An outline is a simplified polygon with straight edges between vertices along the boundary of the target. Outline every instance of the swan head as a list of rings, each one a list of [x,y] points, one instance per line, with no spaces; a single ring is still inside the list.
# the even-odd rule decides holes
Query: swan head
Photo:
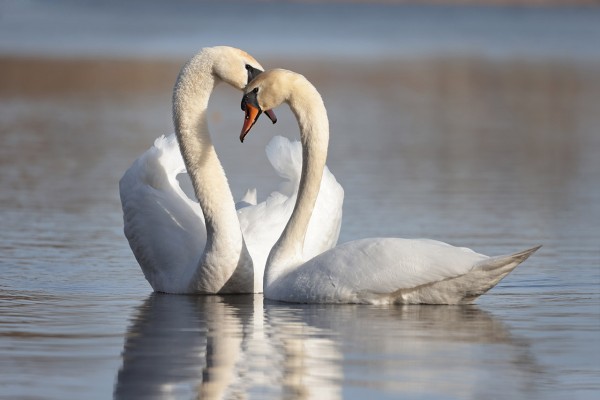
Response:
[[[216,77],[221,80],[240,90],[242,90],[254,79],[263,73],[264,69],[256,59],[243,50],[227,46],[217,46],[211,48],[213,63],[213,72]],[[265,113],[273,123],[277,122],[276,115],[269,109],[265,109]]]
[[[294,72],[282,69],[273,69],[260,74],[248,84],[244,90],[244,95],[242,100],[241,107],[245,114],[244,122],[240,136],[240,140],[243,142],[245,137],[254,125],[263,111],[275,108],[285,102],[288,102],[292,93],[297,87],[296,82],[301,79],[306,80],[303,76]],[[269,115],[267,111],[264,112]]]
[[[240,90],[244,89],[248,83],[265,70],[259,62],[243,50],[227,46],[217,46],[207,49],[211,52],[213,74],[219,79]]]

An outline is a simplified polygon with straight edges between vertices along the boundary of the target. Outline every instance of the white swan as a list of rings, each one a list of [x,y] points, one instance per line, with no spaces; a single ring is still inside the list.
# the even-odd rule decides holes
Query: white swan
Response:
[[[229,186],[209,135],[206,113],[209,98],[215,85],[222,80],[241,90],[262,68],[256,60],[241,50],[223,46],[203,49],[183,67],[175,85],[173,97],[173,112],[176,135],[158,138],[153,147],[136,160],[120,180],[120,194],[124,218],[124,231],[133,252],[147,280],[155,291],[171,293],[243,293],[262,292],[264,266],[269,251],[277,239],[293,210],[301,166],[301,145],[292,143],[283,138],[274,138],[267,148],[269,159],[279,174],[290,182],[257,206],[255,196],[245,196],[238,218]],[[309,253],[313,256],[335,245],[339,234],[343,191],[332,175],[327,170],[324,175],[324,191],[330,193],[330,197],[320,199],[321,211],[332,218],[314,222],[316,234],[307,238]],[[180,187],[177,176],[188,171],[199,203],[190,200]]]
[[[326,159],[329,136],[328,118],[322,99],[316,89],[301,75],[285,70],[272,70],[259,75],[246,87],[242,107],[247,112],[240,137],[246,136],[262,110],[274,108],[286,102],[298,120],[303,148],[303,166],[299,192],[293,213],[281,236],[269,254],[264,277],[265,298],[289,302],[312,303],[364,303],[379,304],[402,303],[457,304],[471,302],[496,284],[519,264],[532,254],[538,247],[508,256],[489,257],[465,248],[454,247],[442,242],[424,239],[379,238],[357,240],[340,245],[304,262],[302,249],[308,225],[319,190],[319,186]]]

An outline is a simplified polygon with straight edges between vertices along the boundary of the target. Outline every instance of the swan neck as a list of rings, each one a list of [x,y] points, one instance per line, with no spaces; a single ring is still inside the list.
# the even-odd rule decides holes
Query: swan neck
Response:
[[[329,128],[327,114],[321,97],[313,86],[309,84],[301,90],[296,89],[287,101],[298,122],[303,150],[303,162],[298,194],[293,212],[282,234],[270,254],[265,273],[265,288],[272,282],[301,263],[303,259],[302,253],[307,230],[319,192],[327,155],[329,135]]]
[[[196,57],[184,66],[176,82],[173,95],[173,117],[175,129],[181,152],[197,198],[204,215],[207,232],[207,242],[194,274],[190,281],[190,290],[197,292],[212,293],[219,292],[224,284],[228,281],[243,257],[242,253],[246,253],[232,195],[224,171],[218,158],[209,133],[207,117],[207,107],[210,96],[217,81],[212,72],[212,67],[205,57]]]

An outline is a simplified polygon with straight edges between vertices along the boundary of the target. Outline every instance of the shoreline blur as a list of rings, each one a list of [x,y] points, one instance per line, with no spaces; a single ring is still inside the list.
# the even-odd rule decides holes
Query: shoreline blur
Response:
[[[493,60],[477,57],[445,56],[424,56],[419,58],[387,60],[381,59],[371,61],[359,60],[352,62],[301,58],[293,59],[266,58],[261,60],[266,69],[283,68],[299,72],[316,81],[334,78],[339,79],[349,78],[361,80],[364,84],[377,84],[394,79],[401,79],[408,87],[416,88],[430,86],[441,80],[457,85],[465,84],[465,80],[475,80],[508,81],[511,75],[522,74],[523,83],[557,79],[562,82],[566,80],[584,80],[596,86],[600,80],[600,62],[587,62],[560,60],[529,60],[523,59]],[[61,57],[28,57],[0,55],[0,97],[37,97],[85,94],[86,96],[135,95],[146,93],[170,93],[179,71],[187,59],[144,59]]]

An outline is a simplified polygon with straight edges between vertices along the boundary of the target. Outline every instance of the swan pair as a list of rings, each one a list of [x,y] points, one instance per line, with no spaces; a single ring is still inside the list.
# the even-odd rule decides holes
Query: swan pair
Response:
[[[258,75],[246,86],[234,71],[241,68],[241,63],[228,60],[229,66],[216,68],[218,57],[205,55],[212,52],[247,55],[238,50],[226,48],[204,50],[184,67],[175,86],[174,103],[174,117],[177,136],[183,157],[206,221],[206,245],[199,262],[171,267],[163,262],[176,255],[180,243],[174,243],[171,247],[147,248],[157,243],[152,232],[137,228],[136,224],[144,225],[144,210],[136,200],[124,202],[123,191],[130,192],[129,179],[122,178],[121,187],[126,234],[136,257],[154,289],[164,291],[166,281],[177,282],[178,292],[210,293],[243,292],[253,279],[255,290],[260,287],[256,279],[264,272],[264,293],[266,298],[281,301],[307,303],[362,303],[379,304],[402,303],[455,304],[471,302],[492,287],[540,247],[506,256],[490,257],[433,240],[388,238],[362,239],[335,247],[342,215],[321,213],[331,201],[341,206],[343,193],[325,166],[329,136],[329,127],[326,110],[318,91],[303,76],[286,70],[271,70]],[[299,186],[287,199],[297,198],[288,219],[277,218],[273,227],[267,227],[270,233],[276,232],[277,242],[271,247],[265,264],[254,262],[245,245],[243,214],[237,224],[233,201],[208,134],[204,113],[209,94],[218,78],[240,88],[246,87],[242,102],[245,118],[240,139],[244,139],[262,112],[287,103],[298,120],[302,150],[302,162]],[[190,224],[185,218],[192,216],[189,205],[172,179],[164,188],[178,194],[180,203],[189,206],[181,215],[185,219],[175,219],[181,210],[164,208],[170,203],[152,199],[154,192],[145,199],[169,217],[161,220],[172,230],[175,225],[179,230],[173,240],[184,239]],[[258,70],[263,68],[254,60],[247,58],[242,62]],[[162,251],[163,256],[154,260],[152,253]],[[159,231],[163,227],[153,224],[145,226]],[[194,210],[197,222],[201,219],[198,210]],[[317,212],[328,217],[315,219]],[[307,249],[322,249],[309,254]],[[284,226],[283,232],[274,226]],[[315,242],[322,245],[310,247]],[[131,200],[136,196],[124,196]]]

